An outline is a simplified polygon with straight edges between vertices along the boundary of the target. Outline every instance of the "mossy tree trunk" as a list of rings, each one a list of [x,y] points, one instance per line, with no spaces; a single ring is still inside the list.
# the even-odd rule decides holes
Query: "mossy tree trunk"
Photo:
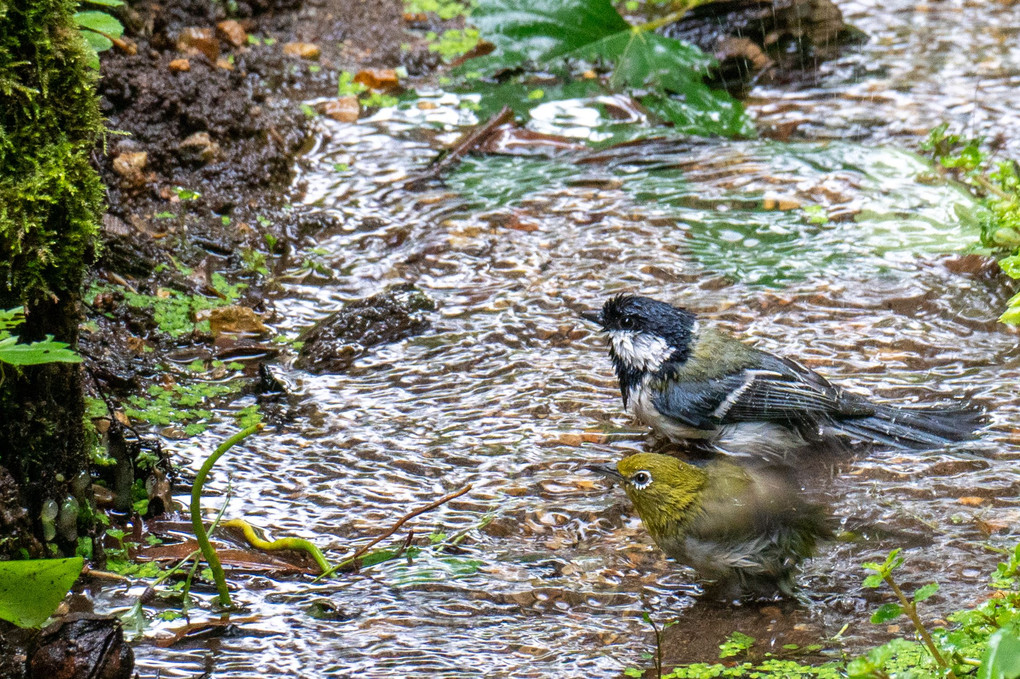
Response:
[[[88,160],[103,130],[94,88],[97,74],[88,67],[86,49],[73,20],[74,0],[0,0],[0,308],[25,307],[26,322],[14,330],[25,343],[49,336],[77,347],[83,275],[94,257],[103,197],[102,184]],[[0,386],[0,559],[27,554],[34,556],[74,552],[77,536],[92,531],[91,491],[84,437],[83,376],[79,364],[54,363],[20,369],[3,364]],[[42,527],[41,512],[49,499],[66,508],[55,537]],[[75,502],[82,510],[73,512]]]

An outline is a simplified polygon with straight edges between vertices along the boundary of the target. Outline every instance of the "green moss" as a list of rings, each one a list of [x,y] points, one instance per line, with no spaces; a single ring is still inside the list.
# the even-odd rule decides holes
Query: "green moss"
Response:
[[[85,265],[94,257],[102,206],[103,187],[88,159],[103,131],[94,85],[96,74],[88,68],[88,50],[73,21],[75,3],[71,0],[24,0],[0,4],[0,117],[0,281],[8,300],[28,305],[41,297],[79,289]]]

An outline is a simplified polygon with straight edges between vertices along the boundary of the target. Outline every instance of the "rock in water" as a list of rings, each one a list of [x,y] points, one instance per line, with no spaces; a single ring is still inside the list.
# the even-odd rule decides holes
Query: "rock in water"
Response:
[[[370,347],[393,342],[421,333],[431,325],[427,313],[435,310],[435,303],[427,294],[411,284],[400,284],[374,296],[347,304],[344,308],[331,314],[303,332],[299,339],[304,342],[294,366],[315,373],[344,371]]]
[[[681,20],[662,29],[663,34],[695,45],[718,60],[719,64],[710,76],[712,84],[724,87],[737,96],[743,95],[754,79],[779,77],[783,74],[814,69],[818,62],[836,56],[840,46],[858,41],[864,34],[844,22],[840,9],[830,0],[721,0],[700,5],[688,12]]]

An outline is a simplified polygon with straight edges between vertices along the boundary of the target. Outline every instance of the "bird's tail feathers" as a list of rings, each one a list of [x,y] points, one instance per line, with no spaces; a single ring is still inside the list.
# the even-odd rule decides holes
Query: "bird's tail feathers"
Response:
[[[984,413],[980,409],[972,408],[950,409],[915,409],[876,405],[874,415],[864,418],[841,420],[838,425],[839,429],[851,436],[883,443],[897,447],[921,450],[976,438],[975,432],[984,422]]]

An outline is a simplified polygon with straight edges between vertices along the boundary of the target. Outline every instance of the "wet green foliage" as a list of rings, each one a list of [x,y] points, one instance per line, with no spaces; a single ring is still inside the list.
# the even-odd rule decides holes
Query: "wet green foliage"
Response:
[[[948,123],[932,129],[922,148],[930,153],[943,171],[966,185],[982,199],[982,208],[974,217],[980,225],[982,244],[1000,256],[999,264],[1004,272],[1014,279],[1020,279],[1020,164],[1015,160],[994,159],[981,138],[967,138],[948,132]],[[998,320],[1013,325],[1020,325],[1020,291],[1009,300],[1007,308]]]
[[[176,339],[196,331],[208,333],[210,329],[208,321],[196,321],[196,314],[201,311],[226,306],[235,302],[246,284],[229,284],[221,274],[215,272],[211,278],[212,287],[219,295],[215,297],[210,297],[168,289],[162,290],[156,295],[150,295],[124,290],[124,301],[133,308],[151,310],[155,322],[160,330]],[[103,290],[102,287],[90,291],[90,297]]]
[[[73,15],[77,4],[70,0],[40,0],[36,2],[0,4],[0,22],[6,27],[0,34],[0,166],[0,276],[7,300],[30,307],[34,301],[80,287],[85,265],[91,260],[96,246],[103,193],[97,172],[90,166],[89,157],[103,129],[94,90],[95,75],[88,69],[89,49],[76,29]]]
[[[215,360],[212,366],[213,375],[203,375],[204,367],[199,361],[198,366],[192,366],[192,375],[181,376],[176,383],[151,384],[148,388],[146,395],[135,395],[127,398],[124,412],[130,418],[157,426],[177,425],[182,427],[184,436],[192,436],[203,432],[216,417],[212,409],[213,404],[231,400],[241,393],[243,385],[240,379],[231,379],[244,368],[240,363],[225,364]],[[257,405],[237,412],[239,422],[245,426],[258,417]]]
[[[904,638],[896,638],[855,658],[836,660],[819,665],[803,664],[793,660],[775,658],[766,652],[764,661],[748,662],[693,663],[675,667],[664,679],[707,679],[717,677],[753,677],[881,679],[952,677],[975,677],[979,679],[1017,679],[1020,675],[1020,544],[1004,563],[1000,563],[990,580],[991,596],[981,596],[982,601],[974,607],[948,615],[949,626],[929,629],[917,613],[916,606],[938,593],[938,585],[934,583],[921,586],[910,595],[904,594],[893,576],[904,561],[899,550],[893,550],[883,563],[866,563],[863,568],[872,571],[863,582],[865,588],[877,588],[887,585],[896,593],[900,603],[882,605],[872,614],[871,623],[884,624],[906,613],[914,623],[916,633]],[[755,640],[738,632],[730,636],[720,647],[720,659],[733,658],[750,649]],[[627,672],[627,676],[641,676],[641,672],[631,667]],[[811,652],[822,648],[810,647]]]
[[[496,49],[491,55],[468,61],[463,68],[468,75],[490,75],[524,66],[544,71],[566,68],[565,83],[579,74],[581,78],[596,79],[598,71],[609,76],[599,79],[608,92],[624,92],[634,97],[651,113],[683,133],[703,135],[753,135],[753,129],[740,104],[724,92],[713,90],[703,83],[703,77],[715,61],[696,47],[655,33],[656,23],[633,27],[625,21],[608,0],[480,0],[468,19]]]
[[[0,564],[0,618],[22,627],[39,627],[54,612],[80,574],[83,564],[82,557],[61,559],[5,561]]]
[[[28,343],[21,343],[11,330],[24,322],[23,308],[18,308],[6,310],[0,309],[0,362],[15,365],[36,365],[55,362],[80,363],[82,359],[65,343],[54,341],[52,336],[48,335],[45,340]]]
[[[98,53],[114,47],[114,41],[120,38],[124,31],[124,27],[118,19],[106,11],[89,9],[75,13],[74,19],[91,52],[89,56],[89,65],[94,68],[99,69],[99,60]],[[113,9],[123,6],[124,2],[120,0],[85,0],[81,5],[85,7],[96,6]]]

